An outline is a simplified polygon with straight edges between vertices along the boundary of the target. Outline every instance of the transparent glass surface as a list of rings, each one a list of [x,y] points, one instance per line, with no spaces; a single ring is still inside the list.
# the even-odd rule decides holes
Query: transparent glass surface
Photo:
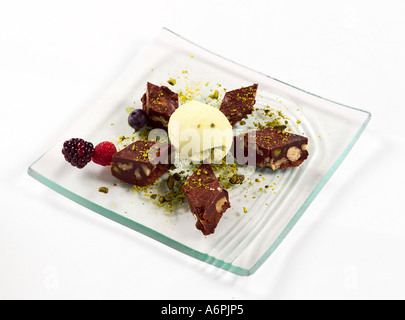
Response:
[[[289,232],[352,148],[369,122],[371,116],[369,112],[342,105],[307,92],[228,60],[202,48],[166,29],[162,29],[157,36],[134,60],[123,75],[62,134],[59,141],[29,167],[28,172],[35,179],[72,200],[102,215],[195,258],[236,274],[245,276],[253,273],[263,264]],[[128,107],[141,108],[141,99],[148,81],[158,85],[165,85],[180,94],[180,103],[192,99],[218,106],[226,90],[230,90],[258,83],[256,110],[243,124],[235,127],[235,134],[257,128],[257,123],[276,120],[287,122],[288,131],[309,137],[309,157],[300,167],[276,171],[238,167],[238,171],[246,176],[245,183],[228,188],[231,206],[224,214],[214,234],[205,236],[195,228],[195,219],[185,203],[169,210],[165,207],[159,207],[146,190],[136,190],[131,186],[121,183],[111,175],[109,167],[104,167],[91,163],[81,170],[74,168],[64,160],[61,150],[64,141],[74,137],[79,137],[96,144],[103,141],[113,141],[119,149],[125,146],[133,131],[127,124]],[[97,191],[101,186],[110,189],[107,194]],[[167,84],[169,79],[177,80],[174,85]],[[215,100],[215,89],[219,98]]]

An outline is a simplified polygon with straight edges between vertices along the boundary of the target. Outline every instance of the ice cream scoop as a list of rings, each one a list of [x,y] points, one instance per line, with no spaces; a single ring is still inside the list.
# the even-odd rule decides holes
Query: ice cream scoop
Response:
[[[204,161],[210,163],[218,163],[224,158],[232,146],[233,136],[232,126],[224,114],[215,107],[196,101],[190,101],[180,106],[171,116],[168,125],[168,133],[170,141],[180,158],[187,159],[196,162]]]

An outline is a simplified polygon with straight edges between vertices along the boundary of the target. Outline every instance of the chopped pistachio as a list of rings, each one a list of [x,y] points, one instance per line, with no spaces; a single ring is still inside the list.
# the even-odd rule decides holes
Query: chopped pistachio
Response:
[[[171,85],[175,85],[176,84],[176,80],[172,78],[170,78],[167,82]]]
[[[237,183],[238,176],[236,174],[232,176],[229,180],[230,183],[235,184]]]
[[[110,190],[106,187],[101,187],[97,190],[100,192],[107,194],[109,191]]]
[[[283,131],[286,129],[286,125],[276,125],[275,124],[274,129],[278,130]]]
[[[276,149],[275,151],[274,149],[273,155],[276,157],[280,155],[281,151],[281,149]]]
[[[230,183],[233,184],[242,184],[245,178],[245,176],[243,175],[234,174],[229,180]]]
[[[218,99],[219,94],[218,90],[215,90],[213,94],[212,94],[208,96],[212,99]]]
[[[133,107],[127,107],[126,110],[127,113],[129,114],[136,109]]]
[[[168,186],[169,190],[172,190],[174,187],[174,182],[175,180],[173,176],[169,176],[167,180],[167,188]]]

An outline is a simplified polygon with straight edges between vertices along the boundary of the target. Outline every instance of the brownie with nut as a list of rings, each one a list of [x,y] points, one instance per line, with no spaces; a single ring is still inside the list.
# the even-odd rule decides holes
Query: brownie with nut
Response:
[[[131,185],[144,186],[151,185],[159,178],[170,169],[171,145],[167,143],[161,143],[154,141],[147,141],[139,140],[132,143],[123,149],[114,154],[112,158],[111,168],[111,172],[113,176],[122,181]]]
[[[210,164],[201,164],[187,180],[182,187],[188,201],[190,209],[196,220],[196,228],[201,231],[205,235],[213,234],[224,212],[230,207],[228,191],[222,188]]]
[[[233,154],[238,163],[248,165],[264,168],[268,168],[273,170],[290,168],[299,166],[302,162],[308,158],[308,138],[300,135],[291,133],[284,130],[269,127],[264,129],[241,134],[234,138],[234,145],[232,149]]]
[[[246,117],[253,112],[256,99],[255,101],[258,85],[259,84],[253,84],[253,85],[229,91],[226,92],[220,106],[220,109],[228,119],[233,128],[239,121]]]
[[[148,125],[154,128],[158,128],[167,129],[168,122],[170,117],[179,106],[178,98],[178,94],[172,91],[166,86],[158,86],[147,81],[146,91],[141,98],[142,105],[142,109],[145,111],[149,118]]]

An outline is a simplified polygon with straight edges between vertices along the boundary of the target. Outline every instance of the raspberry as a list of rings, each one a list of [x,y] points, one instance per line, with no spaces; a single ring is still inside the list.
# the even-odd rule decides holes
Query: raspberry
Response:
[[[66,161],[70,163],[71,165],[81,169],[88,164],[91,160],[94,152],[94,148],[92,143],[79,138],[72,138],[72,139],[65,141],[63,145],[62,152],[64,156]]]
[[[108,141],[106,141],[99,143],[95,148],[95,150],[92,158],[93,162],[103,166],[107,166],[111,164],[112,160],[112,156],[117,152],[117,150],[114,144]]]

